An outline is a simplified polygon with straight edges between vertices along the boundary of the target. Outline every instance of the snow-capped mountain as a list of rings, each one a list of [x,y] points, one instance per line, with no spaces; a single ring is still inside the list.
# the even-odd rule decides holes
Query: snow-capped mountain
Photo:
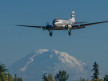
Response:
[[[27,56],[17,62],[10,67],[10,72],[14,74],[17,74],[18,76],[23,78],[24,80],[25,81],[42,81],[42,75],[45,73],[49,73],[53,74],[54,77],[58,71],[61,70],[65,70],[69,75],[69,79],[68,81],[75,79],[84,78],[86,77],[87,78],[88,73],[86,69],[86,64],[78,60],[72,56],[71,57],[68,53],[64,52],[61,52],[57,50],[56,50],[41,49],[37,50],[33,52]]]

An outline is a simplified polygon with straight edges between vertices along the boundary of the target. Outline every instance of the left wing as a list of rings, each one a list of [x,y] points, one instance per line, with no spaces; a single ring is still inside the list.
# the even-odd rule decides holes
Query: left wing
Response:
[[[100,22],[90,23],[78,25],[73,25],[73,27],[72,25],[73,29],[77,29],[87,27],[85,26],[93,25],[97,24],[104,23],[108,22],[108,21],[104,21]]]
[[[44,28],[44,29],[48,27],[44,26],[37,26],[25,25],[16,25],[19,26],[28,27],[39,28]]]

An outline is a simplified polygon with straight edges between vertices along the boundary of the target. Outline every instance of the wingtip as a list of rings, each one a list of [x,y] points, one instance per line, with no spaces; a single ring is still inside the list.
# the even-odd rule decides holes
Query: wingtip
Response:
[[[20,25],[15,25],[18,26],[22,26]]]
[[[15,25],[18,26],[25,26],[23,25]]]

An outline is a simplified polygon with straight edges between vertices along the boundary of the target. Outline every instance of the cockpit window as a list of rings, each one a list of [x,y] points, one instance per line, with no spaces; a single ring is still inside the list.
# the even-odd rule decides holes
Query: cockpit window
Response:
[[[56,19],[54,19],[53,21],[53,25],[55,22],[60,22]]]
[[[55,20],[55,22],[60,22],[57,20]]]

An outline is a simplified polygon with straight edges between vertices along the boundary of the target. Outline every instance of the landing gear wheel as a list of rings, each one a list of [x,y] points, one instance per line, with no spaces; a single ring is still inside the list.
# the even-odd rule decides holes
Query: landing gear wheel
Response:
[[[49,35],[52,36],[52,31],[51,32],[50,30]]]
[[[71,32],[67,33],[70,35],[68,36],[71,36]]]

